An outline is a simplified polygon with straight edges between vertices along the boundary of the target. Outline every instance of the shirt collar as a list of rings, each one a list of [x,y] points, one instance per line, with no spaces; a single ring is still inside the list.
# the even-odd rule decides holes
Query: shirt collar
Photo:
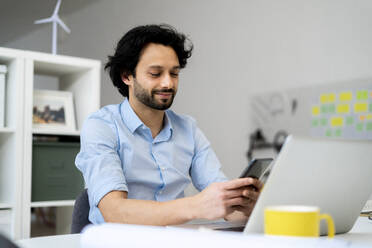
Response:
[[[144,125],[143,123],[136,114],[130,105],[128,100],[129,99],[125,98],[121,105],[121,113],[122,119],[125,124],[132,133],[134,133],[139,126]]]
[[[122,120],[132,133],[134,133],[138,127],[142,126],[143,125],[144,127],[144,124],[139,118],[132,108],[129,103],[128,98],[125,98],[121,105],[121,112]],[[169,110],[165,111],[164,120],[164,126],[161,132],[164,131],[167,135],[165,136],[169,136],[166,138],[169,139],[172,133],[173,129],[170,118],[168,115],[168,111]]]

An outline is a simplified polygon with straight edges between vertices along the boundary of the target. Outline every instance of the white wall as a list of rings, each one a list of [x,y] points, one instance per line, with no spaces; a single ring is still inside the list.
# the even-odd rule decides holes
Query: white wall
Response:
[[[248,103],[249,95],[262,91],[361,78],[368,78],[372,76],[372,1],[366,0],[220,0],[192,0],[188,1],[174,0],[107,0],[95,2],[76,12],[62,17],[72,30],[70,36],[60,32],[59,49],[60,54],[93,58],[106,61],[106,56],[113,53],[113,48],[119,38],[130,28],[136,25],[151,23],[169,23],[190,36],[196,48],[188,66],[181,75],[180,87],[174,108],[177,112],[190,114],[197,119],[201,129],[205,132],[223,165],[223,169],[229,177],[236,177],[247,163],[245,154],[248,148],[249,122]],[[33,32],[1,46],[50,52],[50,26],[44,26]],[[102,84],[102,104],[117,103],[121,98],[109,81],[107,74],[104,74]]]

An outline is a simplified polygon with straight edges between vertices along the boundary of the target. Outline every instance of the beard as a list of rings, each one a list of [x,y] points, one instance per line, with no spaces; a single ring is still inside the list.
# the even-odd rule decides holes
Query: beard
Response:
[[[134,77],[133,91],[134,89],[134,96],[143,104],[153,109],[160,110],[165,110],[169,108],[172,105],[176,92],[173,88],[167,89],[152,89],[150,95],[147,91],[147,90],[140,85]],[[164,99],[156,100],[154,95],[158,93],[172,93],[171,97],[167,99]]]

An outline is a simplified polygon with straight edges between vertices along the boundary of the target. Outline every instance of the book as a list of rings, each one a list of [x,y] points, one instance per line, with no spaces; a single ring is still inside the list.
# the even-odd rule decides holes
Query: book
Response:
[[[5,102],[6,78],[7,67],[4,65],[0,65],[0,127],[4,127],[5,123]]]

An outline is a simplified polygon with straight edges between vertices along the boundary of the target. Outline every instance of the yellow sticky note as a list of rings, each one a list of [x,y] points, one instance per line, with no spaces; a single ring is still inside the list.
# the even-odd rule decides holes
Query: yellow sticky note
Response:
[[[323,104],[328,102],[328,94],[322,94],[320,97],[320,102],[323,103]]]
[[[368,104],[366,103],[355,103],[354,106],[354,112],[357,113],[363,112],[367,112],[368,108]]]
[[[340,101],[351,101],[352,99],[352,92],[343,92],[341,93],[340,93],[339,97]]]
[[[343,120],[345,120],[341,117],[334,117],[332,118],[331,119],[331,125],[332,127],[336,127],[343,126]]]
[[[315,116],[319,115],[320,111],[320,107],[318,106],[313,106],[312,109],[312,115]]]
[[[328,101],[331,102],[335,102],[336,96],[336,94],[332,93],[328,95]]]
[[[350,105],[348,104],[340,104],[338,105],[337,106],[337,113],[349,113],[350,111]]]
[[[368,114],[367,116],[367,120],[371,120],[372,118],[372,114]]]

